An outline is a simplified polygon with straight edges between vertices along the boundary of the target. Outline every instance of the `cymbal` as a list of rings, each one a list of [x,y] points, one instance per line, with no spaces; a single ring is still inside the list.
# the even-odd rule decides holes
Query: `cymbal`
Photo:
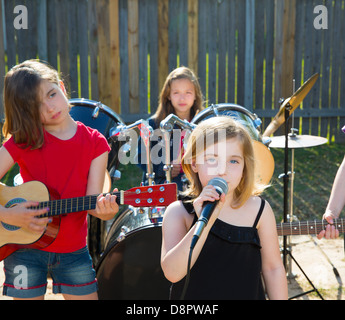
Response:
[[[318,78],[320,74],[316,73],[305,82],[291,97],[286,99],[282,104],[279,111],[275,117],[266,129],[262,136],[270,136],[284,123],[285,119],[285,110],[288,109],[289,111],[289,117],[300,104],[309,92],[314,85]]]
[[[289,135],[288,138],[288,149],[305,148],[319,146],[327,143],[328,139],[322,137],[306,135]],[[284,135],[282,136],[275,136],[271,138],[272,142],[269,145],[270,148],[285,148],[285,137]]]

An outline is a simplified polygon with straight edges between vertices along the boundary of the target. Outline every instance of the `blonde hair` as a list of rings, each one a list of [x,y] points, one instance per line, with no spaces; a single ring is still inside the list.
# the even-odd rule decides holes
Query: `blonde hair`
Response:
[[[201,192],[203,187],[202,186],[198,174],[193,171],[191,165],[193,161],[195,162],[198,155],[205,151],[208,146],[206,143],[208,141],[214,141],[214,145],[224,139],[237,139],[243,146],[244,166],[242,178],[234,193],[234,200],[232,204],[232,208],[240,208],[252,195],[258,195],[263,191],[266,186],[261,185],[256,181],[255,170],[255,164],[253,144],[250,136],[246,129],[239,123],[228,117],[222,116],[220,117],[214,117],[201,122],[193,131],[189,138],[186,150],[182,162],[182,168],[190,183],[190,187],[186,190],[185,195],[195,199]],[[209,136],[213,136],[211,140]],[[198,146],[204,146],[202,148]]]
[[[30,147],[34,149],[40,148],[44,142],[43,126],[41,122],[40,109],[41,100],[40,93],[40,85],[43,80],[46,80],[57,85],[60,85],[60,79],[57,71],[47,64],[36,60],[28,60],[15,66],[6,74],[4,84],[4,94],[5,122],[3,128],[3,132],[4,136],[12,135],[16,143],[20,145],[24,148]]]
[[[174,108],[169,98],[171,90],[171,85],[174,80],[182,79],[186,79],[190,80],[193,84],[195,89],[195,100],[193,105],[190,111],[191,113],[191,118],[193,118],[199,111],[203,110],[203,106],[204,102],[202,93],[200,85],[198,80],[196,76],[192,70],[186,67],[181,66],[172,71],[168,76],[161,91],[159,99],[159,105],[156,112],[153,117],[158,124],[170,114],[175,114]]]

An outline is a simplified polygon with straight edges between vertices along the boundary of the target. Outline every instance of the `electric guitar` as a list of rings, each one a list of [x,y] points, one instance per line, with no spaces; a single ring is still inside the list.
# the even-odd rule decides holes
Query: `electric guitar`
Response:
[[[324,230],[329,223],[325,220],[315,220],[313,221],[305,221],[283,222],[277,225],[277,231],[279,236],[298,235],[315,235],[319,234],[323,230]],[[340,233],[343,233],[345,229],[345,219],[335,219],[334,224],[335,228],[339,230]]]
[[[36,181],[32,181],[16,187],[9,187],[0,183],[0,204],[6,208],[10,208],[26,201],[34,201],[39,203],[37,207],[32,207],[32,209],[39,209],[50,208],[49,212],[43,215],[38,218],[52,217],[52,222],[48,224],[44,232],[41,234],[34,233],[26,229],[0,222],[0,262],[4,259],[17,250],[23,248],[42,249],[50,245],[55,239],[58,233],[60,224],[61,216],[71,213],[95,209],[98,195],[94,195],[67,199],[53,200],[51,202],[48,190],[44,184]],[[177,188],[175,183],[132,188],[126,191],[122,191],[111,193],[118,196],[116,200],[119,205],[127,204],[136,207],[143,207],[166,206],[177,200]]]

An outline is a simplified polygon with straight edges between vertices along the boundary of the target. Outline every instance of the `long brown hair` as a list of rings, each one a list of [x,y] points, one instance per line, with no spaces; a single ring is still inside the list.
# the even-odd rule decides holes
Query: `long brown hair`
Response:
[[[44,143],[44,133],[40,115],[40,85],[42,80],[46,80],[59,86],[60,80],[58,72],[46,63],[36,60],[28,60],[14,67],[6,74],[4,84],[4,97],[5,119],[3,130],[4,136],[12,135],[17,144],[24,148],[30,147],[33,149],[39,149]]]
[[[156,112],[153,117],[158,124],[170,114],[175,114],[174,108],[169,98],[171,90],[171,83],[175,80],[182,79],[186,79],[190,80],[193,84],[195,89],[195,100],[193,105],[190,111],[191,113],[190,115],[192,119],[199,111],[203,110],[204,99],[199,82],[196,76],[192,70],[186,67],[181,66],[172,71],[168,76],[161,91],[159,99],[159,105]]]
[[[253,195],[258,195],[267,187],[260,184],[256,181],[255,168],[255,164],[253,144],[250,136],[246,129],[239,123],[228,117],[223,116],[219,117],[213,117],[202,122],[194,129],[189,138],[185,154],[182,160],[182,167],[184,172],[190,183],[189,189],[184,193],[191,198],[196,198],[201,192],[203,188],[199,179],[198,174],[193,171],[191,165],[198,155],[205,151],[208,146],[206,142],[211,141],[215,144],[221,141],[221,139],[230,139],[235,138],[242,144],[243,148],[244,164],[243,175],[241,181],[234,192],[234,201],[232,205],[234,209],[240,207]],[[212,140],[210,137],[212,134]]]

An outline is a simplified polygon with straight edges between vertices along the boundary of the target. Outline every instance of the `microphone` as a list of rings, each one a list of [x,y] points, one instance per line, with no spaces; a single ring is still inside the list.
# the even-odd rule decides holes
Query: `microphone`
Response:
[[[195,231],[192,239],[191,246],[192,250],[195,246],[198,240],[209,220],[219,201],[219,200],[213,201],[215,202],[206,201],[203,206],[200,216],[197,222]],[[228,185],[226,181],[224,179],[220,178],[212,178],[208,183],[208,185],[213,185],[220,196],[224,193],[226,194],[228,191]]]

